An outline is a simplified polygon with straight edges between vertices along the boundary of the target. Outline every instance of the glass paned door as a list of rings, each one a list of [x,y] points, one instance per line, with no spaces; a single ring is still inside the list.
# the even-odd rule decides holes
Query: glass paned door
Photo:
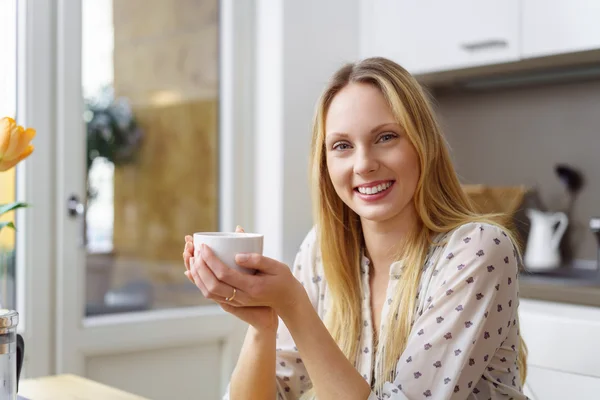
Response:
[[[17,86],[17,0],[1,0],[0,5],[0,50],[3,58],[0,64],[0,118],[7,117],[15,119],[17,114],[17,97],[16,92]],[[14,230],[4,227],[0,232],[0,308],[16,309],[15,278],[15,266],[16,262],[15,249],[16,234]],[[16,168],[0,173],[0,204],[4,204],[14,202],[16,198]],[[15,212],[10,212],[0,216],[0,222],[15,222]]]
[[[230,195],[218,196],[218,189],[231,188],[237,193],[240,166],[252,147],[244,145],[244,131],[222,122],[227,111],[238,125],[252,126],[248,104],[253,98],[247,86],[231,85],[226,91],[219,82],[239,82],[244,67],[253,63],[253,25],[245,22],[255,9],[251,1],[132,0],[94,1],[64,0],[55,3],[56,51],[50,54],[55,58],[55,155],[54,160],[55,234],[55,373],[75,373],[152,399],[171,399],[174,392],[191,399],[201,386],[203,398],[216,398],[225,388],[245,332],[244,324],[203,298],[198,289],[186,280],[181,258],[184,235],[195,231],[231,229],[238,223],[250,227],[240,217],[246,209],[243,196]],[[148,376],[161,376],[161,380],[148,380]]]
[[[218,0],[195,1],[96,0],[82,2],[82,90],[85,105],[83,115],[87,140],[87,198],[82,206],[85,219],[81,242],[86,248],[85,283],[85,316],[91,316],[177,307],[196,306],[205,302],[197,289],[184,276],[181,256],[184,235],[196,231],[218,230]]]

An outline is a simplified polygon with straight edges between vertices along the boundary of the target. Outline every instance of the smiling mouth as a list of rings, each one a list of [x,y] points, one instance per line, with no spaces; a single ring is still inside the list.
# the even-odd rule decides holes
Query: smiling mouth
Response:
[[[356,187],[354,190],[359,193],[365,195],[374,195],[378,194],[387,190],[393,185],[395,181],[391,180],[393,181],[389,181],[382,183],[381,183],[375,186],[367,187]]]

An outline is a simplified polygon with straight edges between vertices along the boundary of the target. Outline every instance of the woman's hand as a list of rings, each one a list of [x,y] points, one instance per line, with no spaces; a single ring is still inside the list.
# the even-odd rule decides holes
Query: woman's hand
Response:
[[[219,260],[208,246],[203,245],[199,252],[200,256],[192,268],[193,275],[195,266],[202,281],[206,284],[209,293],[216,296],[230,296],[236,287],[236,296],[232,304],[239,307],[258,306],[265,306],[272,307],[280,317],[289,312],[302,296],[308,297],[306,292],[298,280],[293,275],[287,265],[273,259],[255,253],[241,254],[236,254],[236,263],[242,267],[257,271],[255,275],[247,274],[229,268]]]
[[[196,249],[197,255],[194,261],[190,264],[189,271],[193,280],[207,298],[213,299],[221,304],[227,304],[237,307],[267,306],[273,308],[279,316],[285,315],[289,312],[302,296],[307,296],[305,290],[292,274],[288,266],[276,260],[257,254],[236,254],[236,263],[241,267],[259,271],[253,275],[243,273],[228,267],[217,258],[208,246],[204,245],[200,249]],[[235,288],[236,290],[235,298],[231,302],[225,299],[232,297]],[[189,255],[191,245],[187,245]]]
[[[240,291],[236,289],[236,297],[231,301],[227,301],[226,297],[230,296],[233,292],[233,287],[222,287],[220,293],[224,295],[224,290],[227,290],[228,295],[222,296],[215,293],[215,287],[211,286],[217,284],[217,280],[212,271],[207,269],[201,257],[194,258],[194,248],[192,236],[187,235],[185,238],[185,245],[183,255],[184,262],[186,269],[184,273],[189,280],[197,286],[205,297],[216,302],[227,312],[237,317],[255,328],[258,332],[264,332],[268,331],[275,332],[278,327],[278,317],[274,310],[270,307],[261,306],[241,307],[237,300]],[[199,269],[202,269],[206,282],[200,277]],[[244,232],[241,227],[237,227],[235,232]],[[207,285],[213,290],[207,290]]]

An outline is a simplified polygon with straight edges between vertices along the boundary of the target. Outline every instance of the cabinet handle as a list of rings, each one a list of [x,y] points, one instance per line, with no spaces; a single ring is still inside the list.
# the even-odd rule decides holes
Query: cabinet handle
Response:
[[[476,42],[464,43],[460,46],[462,49],[470,52],[474,52],[487,49],[504,48],[508,46],[508,42],[503,39],[490,39]]]

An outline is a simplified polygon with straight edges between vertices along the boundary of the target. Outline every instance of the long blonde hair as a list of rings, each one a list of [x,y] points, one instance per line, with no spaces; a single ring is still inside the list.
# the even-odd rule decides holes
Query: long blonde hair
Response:
[[[418,226],[403,243],[401,258],[404,262],[403,278],[399,282],[390,310],[385,325],[388,336],[378,344],[378,357],[381,361],[375,375],[376,387],[382,387],[383,382],[393,380],[397,361],[406,347],[416,306],[416,298],[423,264],[434,234],[449,231],[468,222],[486,222],[505,227],[513,242],[518,243],[507,227],[507,220],[498,215],[479,215],[462,189],[450,157],[447,146],[425,93],[417,81],[402,67],[385,58],[369,58],[353,64],[347,64],[335,73],[318,102],[313,128],[310,174],[315,220],[324,271],[331,299],[325,320],[328,330],[350,362],[356,365],[359,349],[359,334],[361,330],[361,302],[362,296],[360,270],[361,251],[363,240],[360,219],[336,194],[328,173],[325,146],[325,119],[331,101],[340,90],[350,83],[366,83],[377,87],[386,99],[399,124],[404,128],[419,157],[421,172],[413,200],[418,217]],[[521,337],[517,362],[522,383],[526,376],[526,347]],[[306,397],[315,396],[312,390]]]

